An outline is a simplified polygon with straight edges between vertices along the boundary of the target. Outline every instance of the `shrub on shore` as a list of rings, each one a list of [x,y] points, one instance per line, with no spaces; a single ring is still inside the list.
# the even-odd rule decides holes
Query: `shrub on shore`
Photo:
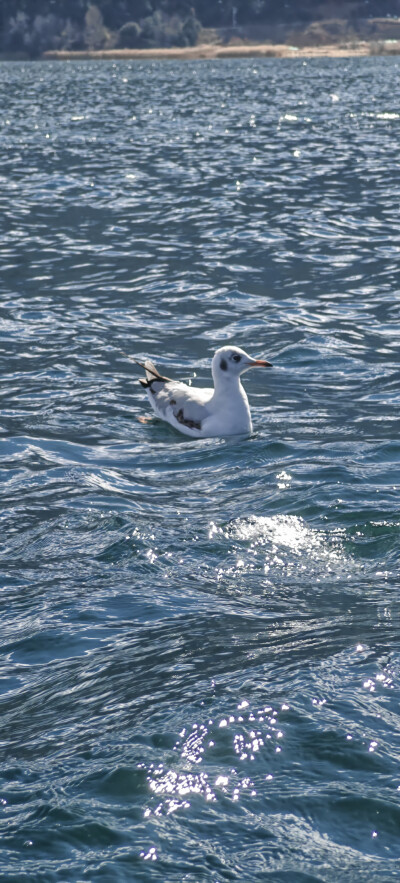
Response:
[[[140,46],[140,38],[142,30],[139,24],[134,20],[123,25],[119,31],[118,35],[117,46],[121,48],[136,48]]]
[[[166,47],[179,46],[183,47],[188,46],[195,45],[201,28],[200,23],[192,12],[184,19],[177,15],[170,16],[157,10],[152,15],[145,18],[140,22],[141,30],[139,40],[137,45],[143,48]]]

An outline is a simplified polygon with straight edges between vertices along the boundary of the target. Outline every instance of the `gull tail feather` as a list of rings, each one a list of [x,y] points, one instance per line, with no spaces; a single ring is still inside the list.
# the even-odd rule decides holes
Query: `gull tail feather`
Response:
[[[169,382],[170,378],[164,376],[160,374],[160,373],[152,361],[148,359],[143,363],[132,357],[129,358],[145,371],[146,376],[146,380],[140,378],[141,385],[146,388],[151,387],[151,385],[154,381]]]

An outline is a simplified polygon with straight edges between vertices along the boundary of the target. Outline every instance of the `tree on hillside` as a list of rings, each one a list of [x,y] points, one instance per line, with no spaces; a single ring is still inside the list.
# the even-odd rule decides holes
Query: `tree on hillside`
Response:
[[[139,24],[134,20],[123,25],[119,31],[118,40],[118,46],[122,48],[137,48],[140,44],[140,39],[142,30]]]
[[[85,42],[88,48],[92,50],[103,48],[106,38],[103,17],[99,9],[96,5],[92,4],[88,8],[85,17],[85,27],[84,32]]]
[[[118,30],[125,24],[131,21],[137,22],[153,14],[157,4],[157,0],[126,0],[97,0],[97,5],[103,16],[106,27]]]

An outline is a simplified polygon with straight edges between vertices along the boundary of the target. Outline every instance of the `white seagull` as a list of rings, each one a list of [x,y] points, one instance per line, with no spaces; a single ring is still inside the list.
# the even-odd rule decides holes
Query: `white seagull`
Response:
[[[240,379],[241,374],[254,366],[273,367],[267,360],[253,359],[243,350],[234,346],[224,346],[217,350],[213,358],[211,368],[215,388],[195,388],[181,382],[162,376],[150,359],[143,364],[134,360],[145,370],[146,380],[140,380],[141,385],[146,388],[149,400],[156,415],[163,420],[169,422],[175,429],[193,438],[222,437],[238,434],[249,434],[253,430],[248,399]]]

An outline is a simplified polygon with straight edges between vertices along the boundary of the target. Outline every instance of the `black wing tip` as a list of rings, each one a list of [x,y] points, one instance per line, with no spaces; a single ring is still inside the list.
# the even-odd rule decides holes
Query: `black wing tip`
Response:
[[[143,363],[133,357],[128,357],[133,361],[144,371],[146,375],[146,379],[141,379],[140,382],[142,386],[146,388],[151,387],[152,382],[160,382],[165,383],[170,382],[171,379],[161,374],[151,360],[147,360]]]
[[[144,363],[135,358],[135,357],[128,354],[123,351],[121,351],[124,356],[128,359],[136,364],[145,372],[146,376],[146,380],[139,380],[143,387],[149,387],[152,382],[157,381],[166,382],[170,382],[172,379],[162,375],[161,374],[156,367],[150,360],[146,360]]]

